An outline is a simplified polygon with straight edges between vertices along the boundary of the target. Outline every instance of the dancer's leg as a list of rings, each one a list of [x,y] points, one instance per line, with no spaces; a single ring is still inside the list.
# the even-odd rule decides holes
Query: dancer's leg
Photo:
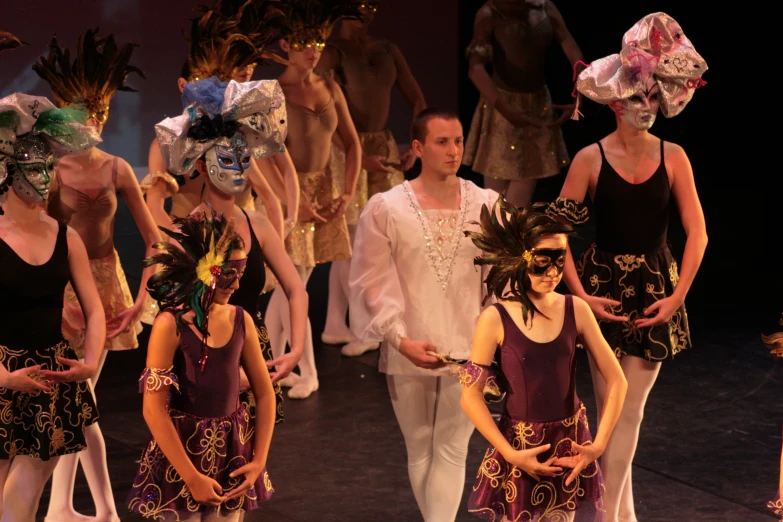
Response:
[[[106,452],[104,440],[98,422],[85,428],[86,450],[62,456],[53,473],[49,504],[45,522],[84,522],[89,520],[102,521],[118,521],[119,519],[114,501],[106,460]],[[96,518],[84,516],[75,511],[73,504],[73,496],[77,469],[80,460],[84,471],[96,509]],[[108,353],[105,349],[101,355],[95,376],[88,381],[93,398],[97,405],[94,391]]]
[[[419,376],[387,375],[387,383],[394,411],[405,441],[407,451],[409,480],[419,508],[424,517],[428,511],[427,500],[427,485],[433,458],[433,437],[435,422],[435,407],[437,395],[437,377]]]
[[[303,355],[299,363],[299,377],[295,378],[287,397],[294,399],[303,399],[309,397],[319,386],[314,357],[314,350],[311,324],[308,317],[306,328]],[[285,335],[284,339],[290,340],[290,315],[288,305],[288,300],[283,296],[285,313],[282,314],[282,322]],[[313,267],[303,267],[297,266],[296,268],[305,286],[306,286],[309,279],[313,271]]]
[[[528,206],[531,202],[536,188],[537,180],[535,179],[524,179],[511,181],[505,194],[507,201],[517,207],[523,207]]]
[[[469,442],[475,427],[460,406],[462,387],[458,380],[447,376],[438,378],[439,383],[435,411],[435,421],[433,437],[433,458],[427,483],[425,522],[454,522],[460,506],[465,480],[467,452]]]
[[[606,486],[603,502],[607,522],[635,522],[636,518],[634,509],[631,474],[631,468],[637,445],[645,405],[650,392],[657,378],[661,363],[653,363],[641,358],[630,356],[624,356],[621,361],[621,366],[628,382],[628,388],[620,417],[600,462]],[[598,407],[602,408],[605,396],[606,386],[594,361],[589,358]]]
[[[57,464],[59,457],[44,461],[24,455],[18,455],[13,458],[2,488],[3,502],[3,511],[0,522],[34,522],[40,499],[45,485]]]

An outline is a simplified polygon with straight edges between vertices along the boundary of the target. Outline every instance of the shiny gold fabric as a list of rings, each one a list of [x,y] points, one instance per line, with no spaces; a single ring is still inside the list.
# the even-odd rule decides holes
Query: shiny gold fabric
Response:
[[[546,126],[539,128],[532,126],[515,127],[496,110],[492,109],[486,99],[482,96],[475,111],[466,143],[462,163],[481,175],[507,180],[536,179],[554,176],[570,163],[560,127],[551,128]],[[547,123],[555,120],[556,115],[552,109],[551,97],[546,87],[540,91],[531,93],[511,92],[498,89],[500,94],[510,106],[521,111],[529,118]]]
[[[309,223],[297,222],[292,231],[285,241],[286,250],[295,265],[305,267],[313,267],[317,264],[351,258],[352,253],[349,234],[346,219],[344,215],[325,223]],[[317,211],[320,207],[322,213],[328,209],[332,201],[341,195],[328,169],[319,172],[303,173],[298,173],[300,188],[300,198],[309,201]]]
[[[123,311],[131,307],[134,303],[127,281],[115,249],[112,254],[103,258],[90,260],[90,266],[101,300],[107,320],[111,319]],[[80,358],[84,357],[85,330],[83,326],[83,319],[69,317],[67,311],[64,311],[62,328],[64,336],[69,342]],[[139,346],[137,335],[141,333],[142,327],[140,322],[132,325],[128,331],[122,333],[113,339],[107,340],[104,346],[105,350],[117,351],[133,349]],[[65,289],[65,301],[70,304],[79,307],[79,301],[70,282]]]

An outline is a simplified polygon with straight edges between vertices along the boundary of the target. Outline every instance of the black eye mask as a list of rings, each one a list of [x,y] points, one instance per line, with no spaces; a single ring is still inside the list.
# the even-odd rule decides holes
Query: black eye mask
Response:
[[[558,275],[563,273],[566,257],[567,249],[557,249],[535,248],[530,251],[532,255],[532,259],[528,262],[528,272],[534,275],[541,276],[545,275],[551,266],[555,267]]]

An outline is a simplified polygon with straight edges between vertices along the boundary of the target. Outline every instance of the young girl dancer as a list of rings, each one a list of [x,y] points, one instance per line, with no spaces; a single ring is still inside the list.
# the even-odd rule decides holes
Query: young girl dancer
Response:
[[[476,328],[470,358],[460,373],[463,390],[461,405],[470,419],[491,444],[480,467],[469,503],[469,510],[479,516],[495,521],[572,521],[580,508],[591,503],[600,508],[602,493],[602,476],[595,460],[602,454],[621,411],[627,385],[621,369],[587,304],[575,296],[558,294],[554,291],[561,279],[566,256],[567,235],[572,229],[545,215],[526,210],[519,211],[500,196],[492,211],[484,204],[481,215],[481,232],[465,232],[485,254],[476,258],[475,264],[492,266],[486,280],[488,293],[501,300],[481,313]],[[602,420],[595,441],[591,440],[585,408],[576,395],[575,354],[577,337],[583,338],[607,384]],[[500,380],[507,393],[504,414],[498,427],[484,402],[484,390],[498,393]],[[496,375],[490,364],[499,361],[502,375]]]
[[[203,215],[173,220],[180,232],[164,230],[178,244],[158,243],[163,252],[144,260],[147,267],[158,263],[163,268],[149,280],[150,293],[159,301],[162,311],[154,322],[148,347],[147,366],[141,376],[139,388],[144,395],[144,416],[153,437],[143,453],[129,498],[129,509],[148,518],[166,521],[240,520],[242,512],[253,510],[273,492],[265,467],[275,420],[274,390],[264,363],[252,318],[240,307],[227,304],[237,288],[248,260],[243,241],[234,232],[233,218],[226,222],[218,214],[212,220]],[[239,400],[239,364],[245,369],[256,399],[255,424]]]
[[[105,314],[90,270],[85,245],[75,231],[47,216],[42,209],[48,197],[56,161],[63,156],[87,150],[101,140],[93,130],[78,123],[86,121],[87,113],[71,109],[56,109],[47,98],[16,94],[0,99],[0,193],[4,196],[3,210],[0,214],[0,375],[4,376],[0,397],[0,521],[33,521],[43,488],[61,456],[81,452],[87,445],[86,428],[97,420],[98,415],[87,381],[97,372],[100,354],[105,341]],[[81,302],[86,328],[83,363],[62,335],[63,294],[70,280]],[[28,367],[39,367],[39,371],[24,373]],[[31,377],[44,386],[34,386]]]

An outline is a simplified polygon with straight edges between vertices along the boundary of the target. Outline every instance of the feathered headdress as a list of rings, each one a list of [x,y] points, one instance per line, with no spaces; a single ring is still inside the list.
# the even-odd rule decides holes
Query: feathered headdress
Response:
[[[178,324],[187,324],[182,316],[192,310],[195,315],[194,325],[201,332],[203,341],[202,357],[199,362],[202,368],[208,356],[207,344],[209,311],[219,279],[231,266],[230,258],[236,241],[233,218],[225,220],[219,213],[210,218],[204,213],[200,216],[190,216],[173,220],[178,232],[158,227],[180,245],[165,242],[156,243],[155,248],[163,251],[145,259],[143,263],[145,267],[160,265],[160,270],[148,280],[148,290],[151,296],[158,301],[161,310],[168,308],[176,308],[175,316]]]
[[[665,13],[657,12],[646,16],[636,23],[623,37],[621,52],[594,61],[577,76],[576,88],[580,93],[596,102],[604,104],[628,98],[644,87],[649,78],[653,78],[659,86],[662,112],[668,119],[680,113],[691,99],[696,89],[706,84],[700,77],[708,70],[706,62],[697,52],[676,21]]]
[[[16,161],[14,154],[14,145],[20,137],[31,135],[38,136],[46,142],[56,160],[64,156],[88,149],[102,140],[95,130],[84,125],[88,117],[87,113],[79,109],[65,108],[58,109],[47,98],[17,93],[0,99],[0,194],[4,194],[10,182],[9,173],[13,172]]]
[[[315,45],[318,49],[323,49],[335,23],[341,19],[361,19],[360,3],[352,0],[280,0],[286,16],[286,25],[285,36],[294,51],[302,51]]]
[[[523,316],[526,322],[531,313],[540,313],[526,294],[530,284],[527,274],[528,265],[533,257],[531,251],[541,236],[552,234],[572,234],[573,228],[561,223],[543,213],[536,212],[529,208],[521,210],[510,204],[500,195],[490,210],[486,204],[482,206],[479,223],[481,232],[464,232],[484,254],[474,259],[474,265],[491,267],[485,282],[488,292],[485,302],[491,294],[498,298],[520,302],[523,306]],[[510,292],[504,292],[508,285]]]
[[[231,146],[231,140],[242,134],[248,150],[254,158],[266,157],[280,151],[287,135],[286,111],[282,90],[276,80],[265,80],[238,83],[234,81],[223,83],[213,76],[208,79],[188,83],[182,94],[183,104],[186,108],[182,115],[159,122],[155,127],[163,158],[166,162],[168,171],[174,175],[184,176],[192,173],[197,161],[207,151],[216,145]]]
[[[256,63],[268,58],[283,63],[288,63],[269,49],[270,45],[280,37],[284,26],[282,11],[275,6],[280,2],[268,0],[218,0],[213,7],[198,6],[197,10],[203,13],[200,17],[192,20],[190,32],[184,36],[189,45],[188,61],[191,73],[190,81],[201,80],[215,76],[224,83],[230,81],[237,70]]]
[[[0,52],[7,50],[14,49],[28,44],[20,40],[12,34],[4,31],[0,31]]]
[[[90,115],[100,124],[104,124],[108,118],[111,98],[117,91],[138,92],[125,84],[128,74],[135,73],[145,79],[143,71],[137,67],[129,64],[133,51],[138,45],[131,42],[118,47],[112,34],[101,38],[97,37],[98,29],[87,31],[84,37],[80,36],[77,41],[76,56],[71,64],[71,52],[67,49],[61,49],[57,41],[56,34],[51,40],[48,58],[41,57],[33,66],[33,70],[50,85],[56,102],[60,106],[75,104],[84,105]]]

